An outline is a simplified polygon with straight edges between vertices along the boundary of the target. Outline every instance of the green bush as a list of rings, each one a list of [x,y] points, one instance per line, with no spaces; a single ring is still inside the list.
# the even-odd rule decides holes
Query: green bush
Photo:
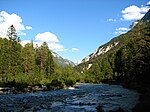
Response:
[[[66,81],[64,82],[67,87],[72,86],[76,83],[72,80],[70,79],[66,79],[68,80],[64,80]]]
[[[64,87],[61,81],[60,81],[56,79],[54,79],[54,81],[53,79],[51,83],[47,83],[46,85],[49,90],[51,90],[62,89]]]

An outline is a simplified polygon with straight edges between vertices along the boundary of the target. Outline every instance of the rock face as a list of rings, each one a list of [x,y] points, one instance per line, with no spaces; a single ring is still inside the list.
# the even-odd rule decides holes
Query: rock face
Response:
[[[83,63],[89,61],[89,60],[97,57],[98,56],[106,53],[114,47],[118,45],[119,42],[115,42],[111,44],[109,44],[106,46],[101,46],[97,49],[96,49],[94,53],[90,54],[90,55],[83,59],[81,63]]]
[[[126,111],[131,111],[131,110],[137,102],[139,94],[134,91],[128,90],[121,87],[121,86],[101,84],[78,84],[74,90],[65,89],[52,91],[46,92],[42,92],[26,94],[21,94],[13,95],[15,94],[7,95],[0,95],[0,112],[23,112],[34,112],[32,111],[39,112],[81,112],[79,111],[86,112],[95,112],[100,108],[96,108],[100,105],[101,109],[105,112],[114,111],[120,108]]]
[[[93,64],[93,61],[90,61],[100,56],[102,56],[106,53],[110,51],[114,48],[119,44],[119,41],[118,40],[114,41],[115,40],[111,41],[110,42],[106,44],[101,46],[97,49],[91,54],[86,57],[82,60],[80,64],[87,63],[88,63],[88,65],[83,67],[83,70],[87,70],[91,68]]]

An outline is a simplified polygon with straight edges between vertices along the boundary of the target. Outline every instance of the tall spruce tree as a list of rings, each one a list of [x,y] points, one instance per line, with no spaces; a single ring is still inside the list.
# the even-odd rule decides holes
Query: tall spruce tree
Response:
[[[48,61],[47,65],[48,63],[46,70],[46,72],[47,76],[51,76],[54,75],[54,68],[55,64],[53,58],[51,51],[49,49],[48,54]]]
[[[40,47],[36,47],[36,65],[38,69],[38,73],[39,73],[42,79],[46,77],[51,76],[54,72],[54,63],[52,55],[50,51],[46,42],[44,42]]]
[[[19,43],[20,41],[19,42],[19,37],[18,37],[14,26],[12,24],[8,29],[7,34],[8,39],[9,37],[8,48],[9,50],[8,55],[8,59],[7,57],[8,63],[8,68],[7,73],[13,75],[14,75],[22,71],[21,64],[22,63],[21,56],[21,44]]]
[[[30,74],[34,74],[35,60],[35,54],[34,49],[32,43],[27,43],[24,47],[22,51],[23,65],[23,70],[26,75]]]
[[[9,39],[10,40],[19,42],[20,40],[18,36],[17,35],[15,27],[12,25],[8,28],[7,32],[7,36]]]

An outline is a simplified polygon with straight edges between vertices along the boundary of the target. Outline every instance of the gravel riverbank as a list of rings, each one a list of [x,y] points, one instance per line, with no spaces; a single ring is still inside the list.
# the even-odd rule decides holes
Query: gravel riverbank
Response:
[[[97,84],[78,84],[74,90],[63,89],[59,90],[49,91],[45,92],[41,92],[25,94],[18,94],[0,95],[0,112],[4,112],[8,111],[15,112],[23,112],[21,111],[28,112],[33,112],[31,111],[40,112],[96,112],[97,110],[97,106],[101,106],[102,108],[105,112],[114,111],[118,109],[119,108],[123,109],[124,111],[128,111],[130,112],[133,107],[138,103],[139,95],[137,92],[132,90],[126,89],[121,86],[117,85]]]

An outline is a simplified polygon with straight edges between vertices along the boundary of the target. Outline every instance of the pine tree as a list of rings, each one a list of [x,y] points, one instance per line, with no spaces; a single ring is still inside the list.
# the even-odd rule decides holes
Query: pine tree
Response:
[[[41,47],[40,50],[40,73],[42,77],[44,77],[42,76],[46,74],[46,70],[48,63],[48,53],[49,51],[48,46],[46,42],[44,42]]]
[[[8,43],[8,39],[4,38],[5,39],[0,38],[0,74],[6,74],[8,69],[8,58],[9,56],[8,55],[9,51],[8,46],[9,48]]]
[[[17,35],[16,31],[13,25],[12,25],[8,28],[7,35],[8,39],[9,37],[8,48],[9,49],[8,56],[8,60],[7,58],[8,62],[8,74],[14,75],[20,72],[21,72],[22,68],[21,70],[21,62],[22,64],[21,55],[21,48],[22,48],[20,43],[19,38]]]
[[[34,74],[35,60],[35,54],[34,49],[32,43],[27,43],[24,47],[22,51],[23,64],[23,68],[24,72],[26,75],[29,74]]]
[[[47,74],[47,76],[51,76],[54,75],[54,71],[55,67],[54,69],[55,64],[53,58],[51,51],[49,49],[48,54],[48,62],[46,70]]]
[[[18,36],[17,35],[15,27],[12,25],[8,28],[7,35],[7,37],[10,39],[8,40],[15,41],[19,42],[20,40]]]
[[[44,42],[40,47],[36,47],[36,64],[38,69],[38,73],[39,73],[42,79],[49,76],[53,76],[52,75],[54,72],[54,66],[55,64],[53,60],[53,57],[50,51],[46,42]]]

